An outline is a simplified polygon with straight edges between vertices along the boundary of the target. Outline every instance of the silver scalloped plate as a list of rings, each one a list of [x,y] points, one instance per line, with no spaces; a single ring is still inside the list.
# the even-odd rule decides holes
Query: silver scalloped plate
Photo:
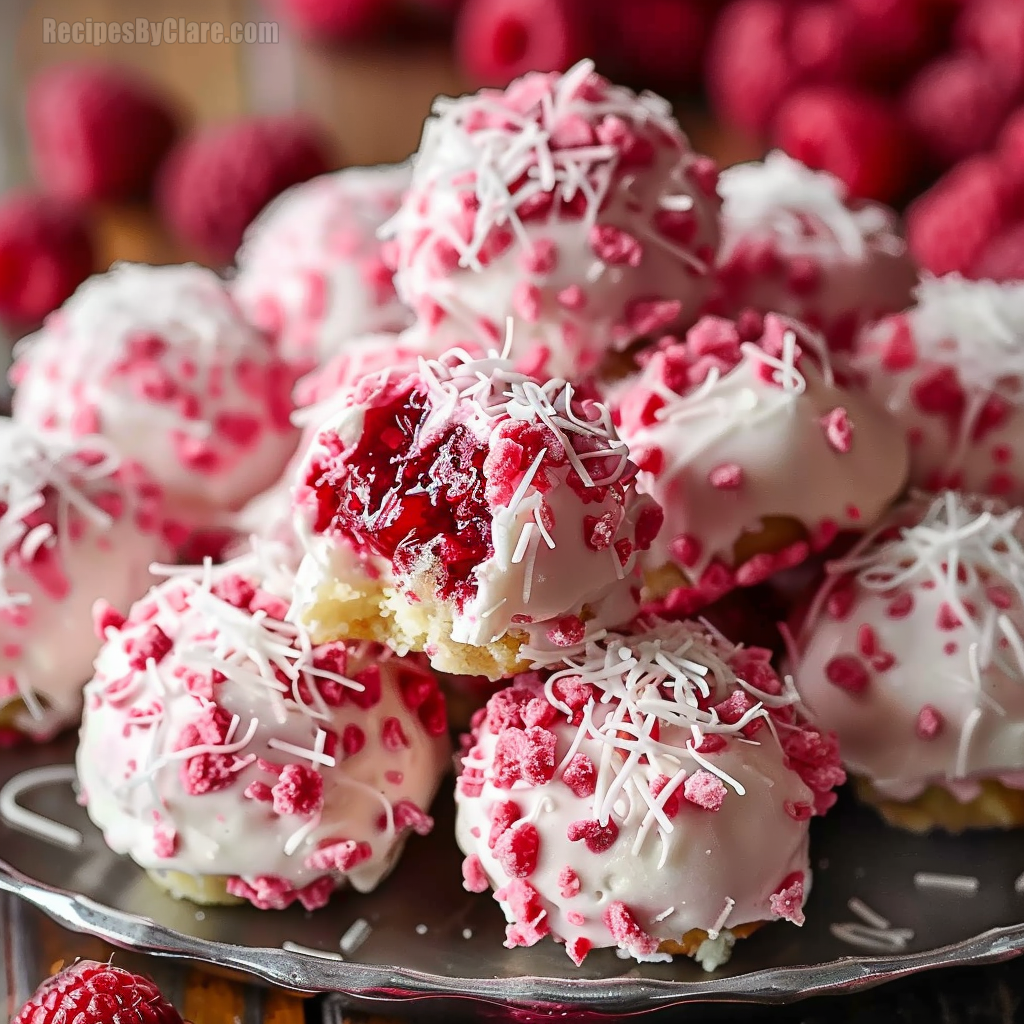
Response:
[[[396,872],[373,894],[341,893],[322,911],[261,912],[247,907],[201,910],[163,895],[132,863],[111,853],[75,801],[70,785],[54,784],[24,794],[21,805],[82,832],[83,843],[71,851],[0,821],[0,888],[19,895],[70,929],[98,936],[122,948],[201,961],[299,991],[338,991],[354,997],[362,1007],[391,1008],[431,999],[470,1000],[483,1012],[509,1006],[523,1014],[629,1015],[689,1002],[783,1003],[811,995],[844,992],[936,967],[1003,960],[1024,952],[1024,897],[1014,890],[1024,864],[1024,833],[1000,833],[920,838],[893,831],[848,798],[813,830],[815,881],[804,928],[773,924],[738,944],[730,964],[710,975],[688,961],[639,965],[606,951],[591,954],[582,969],[574,969],[560,946],[547,940],[530,949],[504,950],[502,915],[491,899],[462,891],[459,855],[453,842],[450,792],[443,793],[436,808],[437,827],[430,837],[412,839]],[[899,955],[866,955],[834,938],[829,925],[855,919],[846,905],[855,896],[900,927],[912,928],[916,936]],[[0,752],[0,786],[25,769],[73,762],[74,739],[64,739],[49,747]],[[919,871],[975,876],[982,883],[975,896],[914,888],[913,876]],[[370,928],[364,942],[341,959],[341,937],[361,918]]]

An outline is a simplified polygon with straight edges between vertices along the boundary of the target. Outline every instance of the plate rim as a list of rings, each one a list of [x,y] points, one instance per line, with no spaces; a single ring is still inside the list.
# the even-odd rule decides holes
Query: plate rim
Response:
[[[605,1013],[640,1013],[689,1004],[784,1005],[817,996],[847,994],[939,968],[999,963],[1024,954],[1024,923],[993,928],[964,940],[928,951],[886,956],[848,956],[820,964],[767,968],[729,977],[696,982],[638,978],[572,979],[531,977],[443,978],[402,967],[360,963],[270,947],[248,947],[195,938],[146,917],[129,914],[80,894],[35,881],[0,859],[0,890],[27,902],[66,928],[101,939],[123,949],[167,958],[194,961],[245,974],[257,981],[308,994],[340,993],[360,1000],[393,1006],[441,998],[453,998],[525,1011],[567,1008]],[[641,994],[649,1005],[636,1009]]]

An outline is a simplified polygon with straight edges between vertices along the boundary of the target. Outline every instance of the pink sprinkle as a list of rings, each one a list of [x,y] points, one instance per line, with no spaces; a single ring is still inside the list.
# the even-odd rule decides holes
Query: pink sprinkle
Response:
[[[626,307],[626,321],[632,333],[638,337],[648,336],[668,328],[681,316],[682,304],[679,300],[669,299],[634,299]]]
[[[342,749],[346,757],[351,757],[358,753],[362,750],[365,744],[365,735],[362,729],[357,725],[350,723],[343,730],[341,739]]]
[[[1006,610],[1012,607],[1013,601],[1012,595],[1008,588],[998,585],[992,585],[986,588],[986,595],[991,603],[997,608],[1001,610]]]
[[[828,443],[834,450],[840,453],[848,453],[852,446],[852,439],[853,429],[845,409],[841,407],[837,407],[820,420],[824,429]]]
[[[643,256],[643,247],[639,240],[620,228],[610,225],[596,225],[590,230],[589,241],[592,250],[599,259],[610,265],[626,265],[635,268],[640,266]]]
[[[879,643],[877,634],[871,625],[864,623],[858,628],[857,635],[858,648],[861,654],[867,657],[877,653],[879,649]]]
[[[785,813],[793,819],[797,821],[804,821],[809,819],[813,813],[813,808],[811,804],[804,802],[798,802],[786,800],[783,805]]]
[[[887,651],[880,651],[869,658],[870,666],[877,672],[885,672],[892,668],[896,663],[895,655]]]
[[[267,783],[260,781],[253,781],[244,790],[243,795],[245,798],[254,800],[260,802],[272,802],[274,798],[271,787]]]
[[[804,886],[803,873],[798,871],[787,876],[782,882],[779,890],[770,897],[769,905],[771,910],[778,918],[787,920],[797,925],[802,925],[805,919],[802,909],[804,897]]]
[[[517,316],[528,323],[535,323],[539,320],[542,296],[539,287],[527,281],[520,281],[515,287],[512,294],[512,307]]]
[[[479,855],[473,854],[465,858],[462,865],[463,887],[467,892],[478,893],[486,892],[490,885],[488,878],[483,868]]]
[[[306,866],[314,870],[330,870],[346,873],[370,858],[373,850],[367,841],[341,840],[326,840],[306,860]]]
[[[954,656],[959,650],[958,644],[954,641],[949,641],[943,645],[943,653],[948,656]]]
[[[581,890],[581,883],[578,875],[572,867],[567,865],[561,869],[557,881],[561,896],[566,899],[573,898],[578,895]]]
[[[584,936],[577,936],[566,941],[566,952],[572,961],[577,967],[581,966],[587,955],[593,947],[593,943]],[[573,921],[568,922],[579,926],[585,922],[581,914],[574,915],[581,919],[579,922]]]
[[[619,946],[639,955],[650,955],[658,949],[659,941],[646,934],[639,925],[630,909],[620,901],[614,901],[608,905],[603,915],[603,920],[609,931]]]
[[[687,568],[693,568],[699,561],[702,551],[702,545],[696,537],[688,534],[681,534],[672,540],[669,545],[669,549],[672,556],[678,563]]]
[[[586,923],[586,919],[584,915],[578,911],[568,911],[565,916],[568,923],[580,928]]]
[[[120,630],[126,621],[125,617],[118,612],[105,600],[99,599],[94,604],[92,610],[93,626],[96,637],[101,640],[105,639],[106,629]]]
[[[420,836],[429,834],[433,827],[433,819],[412,801],[407,799],[403,799],[396,802],[393,806],[393,817],[396,831],[410,829]],[[386,817],[382,815],[378,820],[378,824],[382,831],[386,828]]]
[[[917,736],[923,740],[930,740],[936,737],[942,731],[944,724],[944,717],[933,705],[925,704],[921,708],[917,717],[915,731]]]
[[[847,582],[838,586],[829,596],[826,602],[826,610],[829,616],[838,621],[844,621],[850,613],[855,599],[854,588]]]
[[[382,722],[381,737],[381,743],[385,750],[393,753],[409,747],[410,743],[398,718],[389,716]]]
[[[861,512],[858,506],[849,503],[845,508],[845,513],[848,519],[854,522],[861,520]]]
[[[576,796],[582,798],[588,797],[594,794],[596,787],[597,772],[592,760],[588,755],[578,752],[572,758],[564,770],[562,778],[565,783]]]
[[[855,655],[836,655],[826,664],[825,669],[826,678],[834,685],[852,694],[862,694],[868,687],[870,679],[867,669]]]
[[[526,249],[522,256],[522,265],[526,272],[538,275],[548,275],[554,270],[557,264],[557,248],[553,240],[541,238],[534,241],[531,248]]]
[[[521,817],[521,810],[518,804],[511,801],[498,801],[490,808],[490,817],[491,827],[488,842],[488,848],[493,849],[501,835],[516,821]]]
[[[537,829],[532,823],[523,822],[518,825],[503,832],[494,846],[494,856],[507,875],[512,878],[524,878],[529,876],[536,868],[540,844],[540,837]]]
[[[278,781],[272,789],[274,811],[280,815],[293,815],[310,816],[322,810],[324,784],[322,776],[312,768],[303,765],[292,764],[284,766]]]
[[[570,842],[575,842],[583,840],[588,850],[596,854],[602,853],[609,849],[618,837],[619,829],[613,819],[609,818],[608,822],[604,825],[595,820],[582,820],[571,822],[567,829],[566,835]]]
[[[151,659],[158,665],[173,647],[173,642],[158,625],[151,624],[142,635],[132,640],[130,644],[129,657],[129,667],[135,670],[143,670]]]
[[[586,306],[586,294],[580,285],[570,285],[560,290],[555,297],[560,306],[571,311],[580,311]]]
[[[711,470],[708,477],[709,482],[714,488],[733,490],[737,489],[742,485],[744,476],[742,468],[738,464],[732,463],[725,463]]]
[[[962,624],[958,615],[948,602],[944,602],[940,605],[936,620],[936,625],[938,629],[945,631],[950,631],[959,628]]]
[[[689,802],[709,811],[719,811],[723,803],[727,792],[725,785],[719,777],[704,769],[700,769],[685,780],[683,787],[684,798]]]
[[[384,777],[385,781],[392,785],[399,786],[404,782],[404,773],[401,771],[391,769],[384,772]]]
[[[912,612],[914,605],[914,599],[912,594],[908,591],[902,593],[891,601],[886,608],[886,615],[891,618],[896,619],[900,619],[907,616]]]
[[[163,859],[169,859],[175,855],[178,845],[178,833],[169,825],[162,823],[156,826],[154,830],[154,850],[157,857]]]

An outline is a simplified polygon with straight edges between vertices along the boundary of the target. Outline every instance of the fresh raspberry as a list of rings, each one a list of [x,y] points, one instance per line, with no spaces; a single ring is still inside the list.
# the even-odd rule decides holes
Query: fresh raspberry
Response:
[[[938,275],[954,272],[968,273],[989,243],[1013,218],[1013,199],[999,163],[992,158],[978,156],[962,163],[950,171],[909,207],[905,218],[909,249],[922,267]]]
[[[94,269],[93,246],[86,224],[74,209],[56,200],[19,190],[8,194],[0,203],[0,318],[12,328],[34,327],[49,313],[61,305]]]
[[[335,41],[348,41],[368,38],[385,26],[396,5],[392,0],[275,0],[273,5],[281,15],[299,35],[313,42],[324,40]]]
[[[186,243],[204,251],[209,257],[226,261],[233,255],[248,224],[270,200],[287,188],[325,172],[332,166],[329,150],[317,127],[303,117],[267,117],[242,119],[201,129],[179,144],[168,158],[158,184],[160,205],[167,224]]]
[[[620,66],[626,74],[657,84],[675,86],[696,84],[703,70],[704,56],[711,28],[712,12],[708,4],[697,0],[631,0],[627,4],[617,0],[598,0],[593,17],[605,31],[598,50],[612,66]]]
[[[791,96],[780,109],[773,130],[775,144],[813,169],[828,171],[844,182],[853,196],[889,202],[899,196],[907,185],[911,160],[904,126],[897,110],[882,99],[861,91],[837,87],[820,87],[801,90]]]
[[[945,41],[950,18],[936,8],[934,0],[840,0],[850,16],[856,56],[858,81],[885,86],[900,84],[940,49]]]
[[[923,148],[938,167],[948,167],[967,157],[988,149],[994,141],[1012,105],[1013,95],[1001,78],[999,72],[984,59],[972,54],[957,54],[942,57],[929,64],[912,79],[903,96],[902,105],[907,122]]]
[[[11,1024],[63,1024],[67,1022],[81,1022],[85,1024],[182,1024],[182,1017],[163,996],[151,980],[107,963],[83,960],[44,981],[13,1020]]]
[[[587,55],[591,47],[588,23],[580,0],[466,0],[457,18],[455,29],[455,50],[459,67],[475,84],[502,87],[529,71],[563,71]]]
[[[990,68],[995,71],[1009,90],[1018,95],[1024,91],[1024,5],[1018,0],[972,0],[964,5],[955,25],[954,36],[959,47],[980,56]]]
[[[1017,223],[992,239],[982,250],[971,271],[969,276],[977,280],[986,279],[1003,282],[1024,280],[1024,223]]]
[[[104,64],[59,64],[41,71],[29,84],[26,101],[26,119],[32,160],[37,178],[51,193],[71,200],[116,200],[143,194],[149,189],[157,169],[179,132],[178,116],[170,103],[149,83],[124,69]]]
[[[740,128],[759,135],[766,132],[781,102],[798,87],[805,84],[846,82],[851,76],[853,51],[848,14],[836,0],[813,3],[790,3],[785,0],[740,0],[726,8],[717,21],[708,50],[707,73],[709,94],[720,115]]]

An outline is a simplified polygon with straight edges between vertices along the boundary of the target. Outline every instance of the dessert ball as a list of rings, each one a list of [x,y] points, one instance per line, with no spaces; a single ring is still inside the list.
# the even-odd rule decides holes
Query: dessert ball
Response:
[[[637,485],[656,499],[665,511],[665,527],[641,558],[651,597],[665,599],[665,609],[688,615],[736,587],[756,584],[827,547],[840,531],[869,529],[903,488],[907,470],[907,446],[896,422],[871,397],[837,383],[820,337],[793,321],[771,314],[762,319],[749,313],[736,322],[707,316],[680,341],[669,338],[649,353],[641,373],[616,389],[612,401],[621,433],[641,471]]]
[[[261,909],[283,909],[297,901],[310,910],[324,905],[341,884],[369,892],[392,870],[411,831],[423,835],[433,827],[427,811],[449,761],[445,702],[424,660],[400,657],[373,643],[340,642],[317,646],[285,619],[287,600],[255,564],[243,560],[218,568],[185,569],[169,578],[133,607],[125,619],[109,611],[95,675],[86,688],[86,708],[77,762],[83,803],[113,851],[130,856],[163,889],[198,903],[249,902]]]
[[[738,647],[692,623],[662,623],[642,621],[635,635],[612,635],[570,651],[565,662],[522,677],[492,698],[478,715],[457,786],[457,841],[464,854],[464,887],[477,893],[492,888],[508,920],[506,947],[532,946],[547,935],[562,943],[577,966],[592,948],[615,947],[641,960],[687,953],[710,971],[728,959],[733,943],[765,922],[781,919],[800,925],[809,885],[808,820],[834,803],[832,788],[844,780],[834,739],[808,726],[794,712],[794,698],[771,668],[769,651]]]
[[[384,263],[376,231],[396,212],[411,175],[409,164],[372,168],[352,168],[325,175],[293,187],[275,200],[248,230],[236,259],[238,270],[231,291],[247,317],[273,338],[280,356],[305,371],[323,363],[352,341],[366,334],[403,329],[412,319],[409,310],[397,299],[391,270]]]
[[[512,356],[554,375],[584,374],[596,369],[610,349],[626,347],[633,340],[694,322],[713,284],[711,271],[718,240],[717,172],[711,160],[694,153],[665,100],[648,93],[637,95],[594,74],[592,63],[585,60],[564,74],[530,73],[501,91],[487,90],[455,100],[440,99],[426,127],[404,203],[392,224],[398,293],[446,347],[472,340],[486,347],[495,345],[512,318]]]
[[[857,777],[859,793],[894,823],[915,831],[1024,824],[1024,552],[1024,510],[1007,508],[996,501],[946,491],[930,498],[918,497],[894,512],[881,529],[846,558],[830,565],[831,577],[815,599],[791,652],[793,678],[807,711],[819,726],[836,732],[847,768]]]
[[[162,488],[171,535],[179,543],[194,529],[224,524],[225,517],[277,479],[296,446],[298,434],[289,421],[294,373],[275,353],[267,338],[246,323],[215,273],[194,265],[154,267],[121,263],[107,273],[90,278],[35,334],[18,345],[11,375],[16,387],[13,418],[39,430],[102,435],[126,458],[143,466]]]
[[[161,530],[159,490],[136,465],[120,460],[105,439],[86,436],[75,438],[42,434],[6,418],[0,418],[0,732],[44,740],[77,721],[82,705],[82,689],[100,645],[93,626],[92,607],[101,597],[126,605],[145,592],[152,581],[149,565],[169,555]]]
[[[924,279],[916,290],[916,303],[909,309],[868,328],[859,339],[852,363],[873,396],[885,404],[902,426],[910,443],[912,484],[932,491],[944,487],[997,496],[1014,503],[1024,502],[1024,290],[1024,282],[999,284],[989,281],[967,281],[956,275]]]
[[[422,360],[414,371],[371,375],[345,394],[337,411],[321,426],[305,455],[293,497],[297,526],[306,551],[297,579],[295,613],[318,642],[350,635],[387,642],[398,650],[424,650],[439,671],[499,679],[525,663],[524,646],[564,645],[635,615],[637,555],[650,545],[662,522],[661,510],[633,487],[636,470],[603,405],[576,399],[572,385],[560,380],[543,381],[515,372],[507,361],[453,352],[439,360]]]
[[[721,312],[736,313],[746,309],[792,315],[823,333],[834,350],[849,350],[859,328],[872,320],[908,307],[917,275],[894,212],[879,203],[850,199],[842,182],[827,172],[815,171],[777,150],[761,161],[728,167],[720,176],[722,241],[718,257],[718,292],[714,304]]]

